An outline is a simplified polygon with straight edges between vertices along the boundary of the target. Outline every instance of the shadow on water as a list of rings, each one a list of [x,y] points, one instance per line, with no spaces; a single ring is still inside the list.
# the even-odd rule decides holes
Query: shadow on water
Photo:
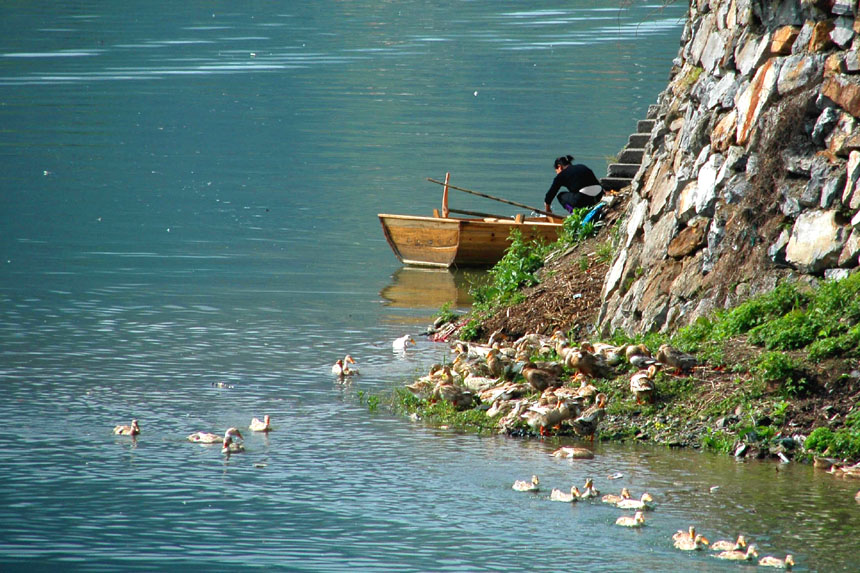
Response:
[[[447,270],[404,266],[396,270],[391,277],[391,283],[380,292],[380,296],[385,300],[385,305],[397,308],[421,308],[438,309],[447,303],[453,308],[465,308],[471,306],[472,300],[469,290],[474,281],[486,275],[486,270],[469,269]]]

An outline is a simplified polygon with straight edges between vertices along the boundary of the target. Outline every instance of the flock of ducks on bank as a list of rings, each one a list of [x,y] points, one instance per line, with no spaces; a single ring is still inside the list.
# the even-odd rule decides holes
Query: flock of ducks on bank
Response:
[[[639,499],[633,498],[628,488],[622,488],[620,494],[606,494],[601,497],[591,478],[587,478],[581,491],[575,484],[568,492],[555,488],[551,490],[550,501],[571,502],[600,498],[601,502],[623,509],[636,511],[633,515],[626,515],[618,517],[615,522],[618,526],[633,528],[645,526],[645,512],[654,509],[654,499],[648,492],[643,493]],[[678,530],[672,537],[674,547],[683,551],[695,551],[709,547],[712,556],[719,559],[737,561],[753,561],[759,557],[756,544],[747,544],[744,536],[740,535],[734,540],[722,540],[710,543],[706,537],[698,533],[693,525],[687,530]],[[758,559],[758,565],[787,569],[791,569],[795,563],[791,554],[782,559],[768,555]],[[512,489],[523,492],[540,492],[541,484],[538,475],[533,475],[530,480],[517,480],[512,484]]]
[[[235,427],[229,427],[223,436],[209,432],[199,431],[186,436],[189,441],[202,444],[216,444],[220,442],[222,446],[221,452],[226,455],[245,452],[244,445],[236,440],[245,440],[240,431]],[[131,436],[134,440],[141,432],[138,420],[133,418],[130,425],[118,425],[114,427],[113,433],[118,435]],[[263,419],[253,418],[249,426],[250,431],[267,433],[272,429],[270,415],[265,415]]]
[[[675,372],[687,372],[697,364],[696,358],[668,345],[662,345],[655,356],[643,344],[620,346],[591,342],[572,343],[563,332],[558,331],[550,336],[534,333],[528,334],[511,343],[501,333],[494,333],[485,345],[456,341],[451,345],[455,356],[450,364],[434,364],[428,373],[405,387],[419,399],[448,401],[458,409],[469,409],[480,403],[490,417],[499,415],[498,430],[504,432],[526,430],[543,435],[567,429],[592,441],[606,410],[608,395],[598,392],[592,379],[613,377],[617,367],[631,365],[638,369],[630,378],[630,394],[640,405],[653,402],[657,389],[656,378],[662,368]],[[344,360],[333,366],[333,372],[338,373]]]

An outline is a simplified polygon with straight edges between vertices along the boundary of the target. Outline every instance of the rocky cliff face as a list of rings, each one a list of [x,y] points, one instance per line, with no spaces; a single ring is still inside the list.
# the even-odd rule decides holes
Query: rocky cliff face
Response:
[[[693,0],[668,86],[648,115],[656,119],[642,164],[630,188],[630,198],[618,237],[618,251],[603,286],[599,327],[605,334],[619,328],[629,333],[674,330],[720,308],[731,307],[789,277],[808,281],[841,276],[857,270],[860,251],[860,28],[857,0]]]

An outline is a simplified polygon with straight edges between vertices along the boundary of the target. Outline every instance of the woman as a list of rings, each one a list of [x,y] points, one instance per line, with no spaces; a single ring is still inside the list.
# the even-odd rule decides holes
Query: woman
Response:
[[[576,208],[591,206],[599,202],[603,192],[603,188],[595,175],[587,166],[580,164],[572,164],[574,156],[569,155],[555,158],[554,166],[556,175],[550,188],[545,195],[545,201],[544,210],[551,213],[551,202],[557,196],[560,204],[570,213]],[[559,192],[562,187],[566,187],[569,191]]]

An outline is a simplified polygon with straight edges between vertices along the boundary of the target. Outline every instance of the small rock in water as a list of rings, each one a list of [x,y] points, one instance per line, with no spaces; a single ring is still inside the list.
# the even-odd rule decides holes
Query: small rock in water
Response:
[[[716,493],[720,488],[720,486],[713,486],[709,488],[710,493]]]
[[[608,478],[606,479],[612,480],[619,479],[623,477],[623,474],[619,472],[608,476]]]

